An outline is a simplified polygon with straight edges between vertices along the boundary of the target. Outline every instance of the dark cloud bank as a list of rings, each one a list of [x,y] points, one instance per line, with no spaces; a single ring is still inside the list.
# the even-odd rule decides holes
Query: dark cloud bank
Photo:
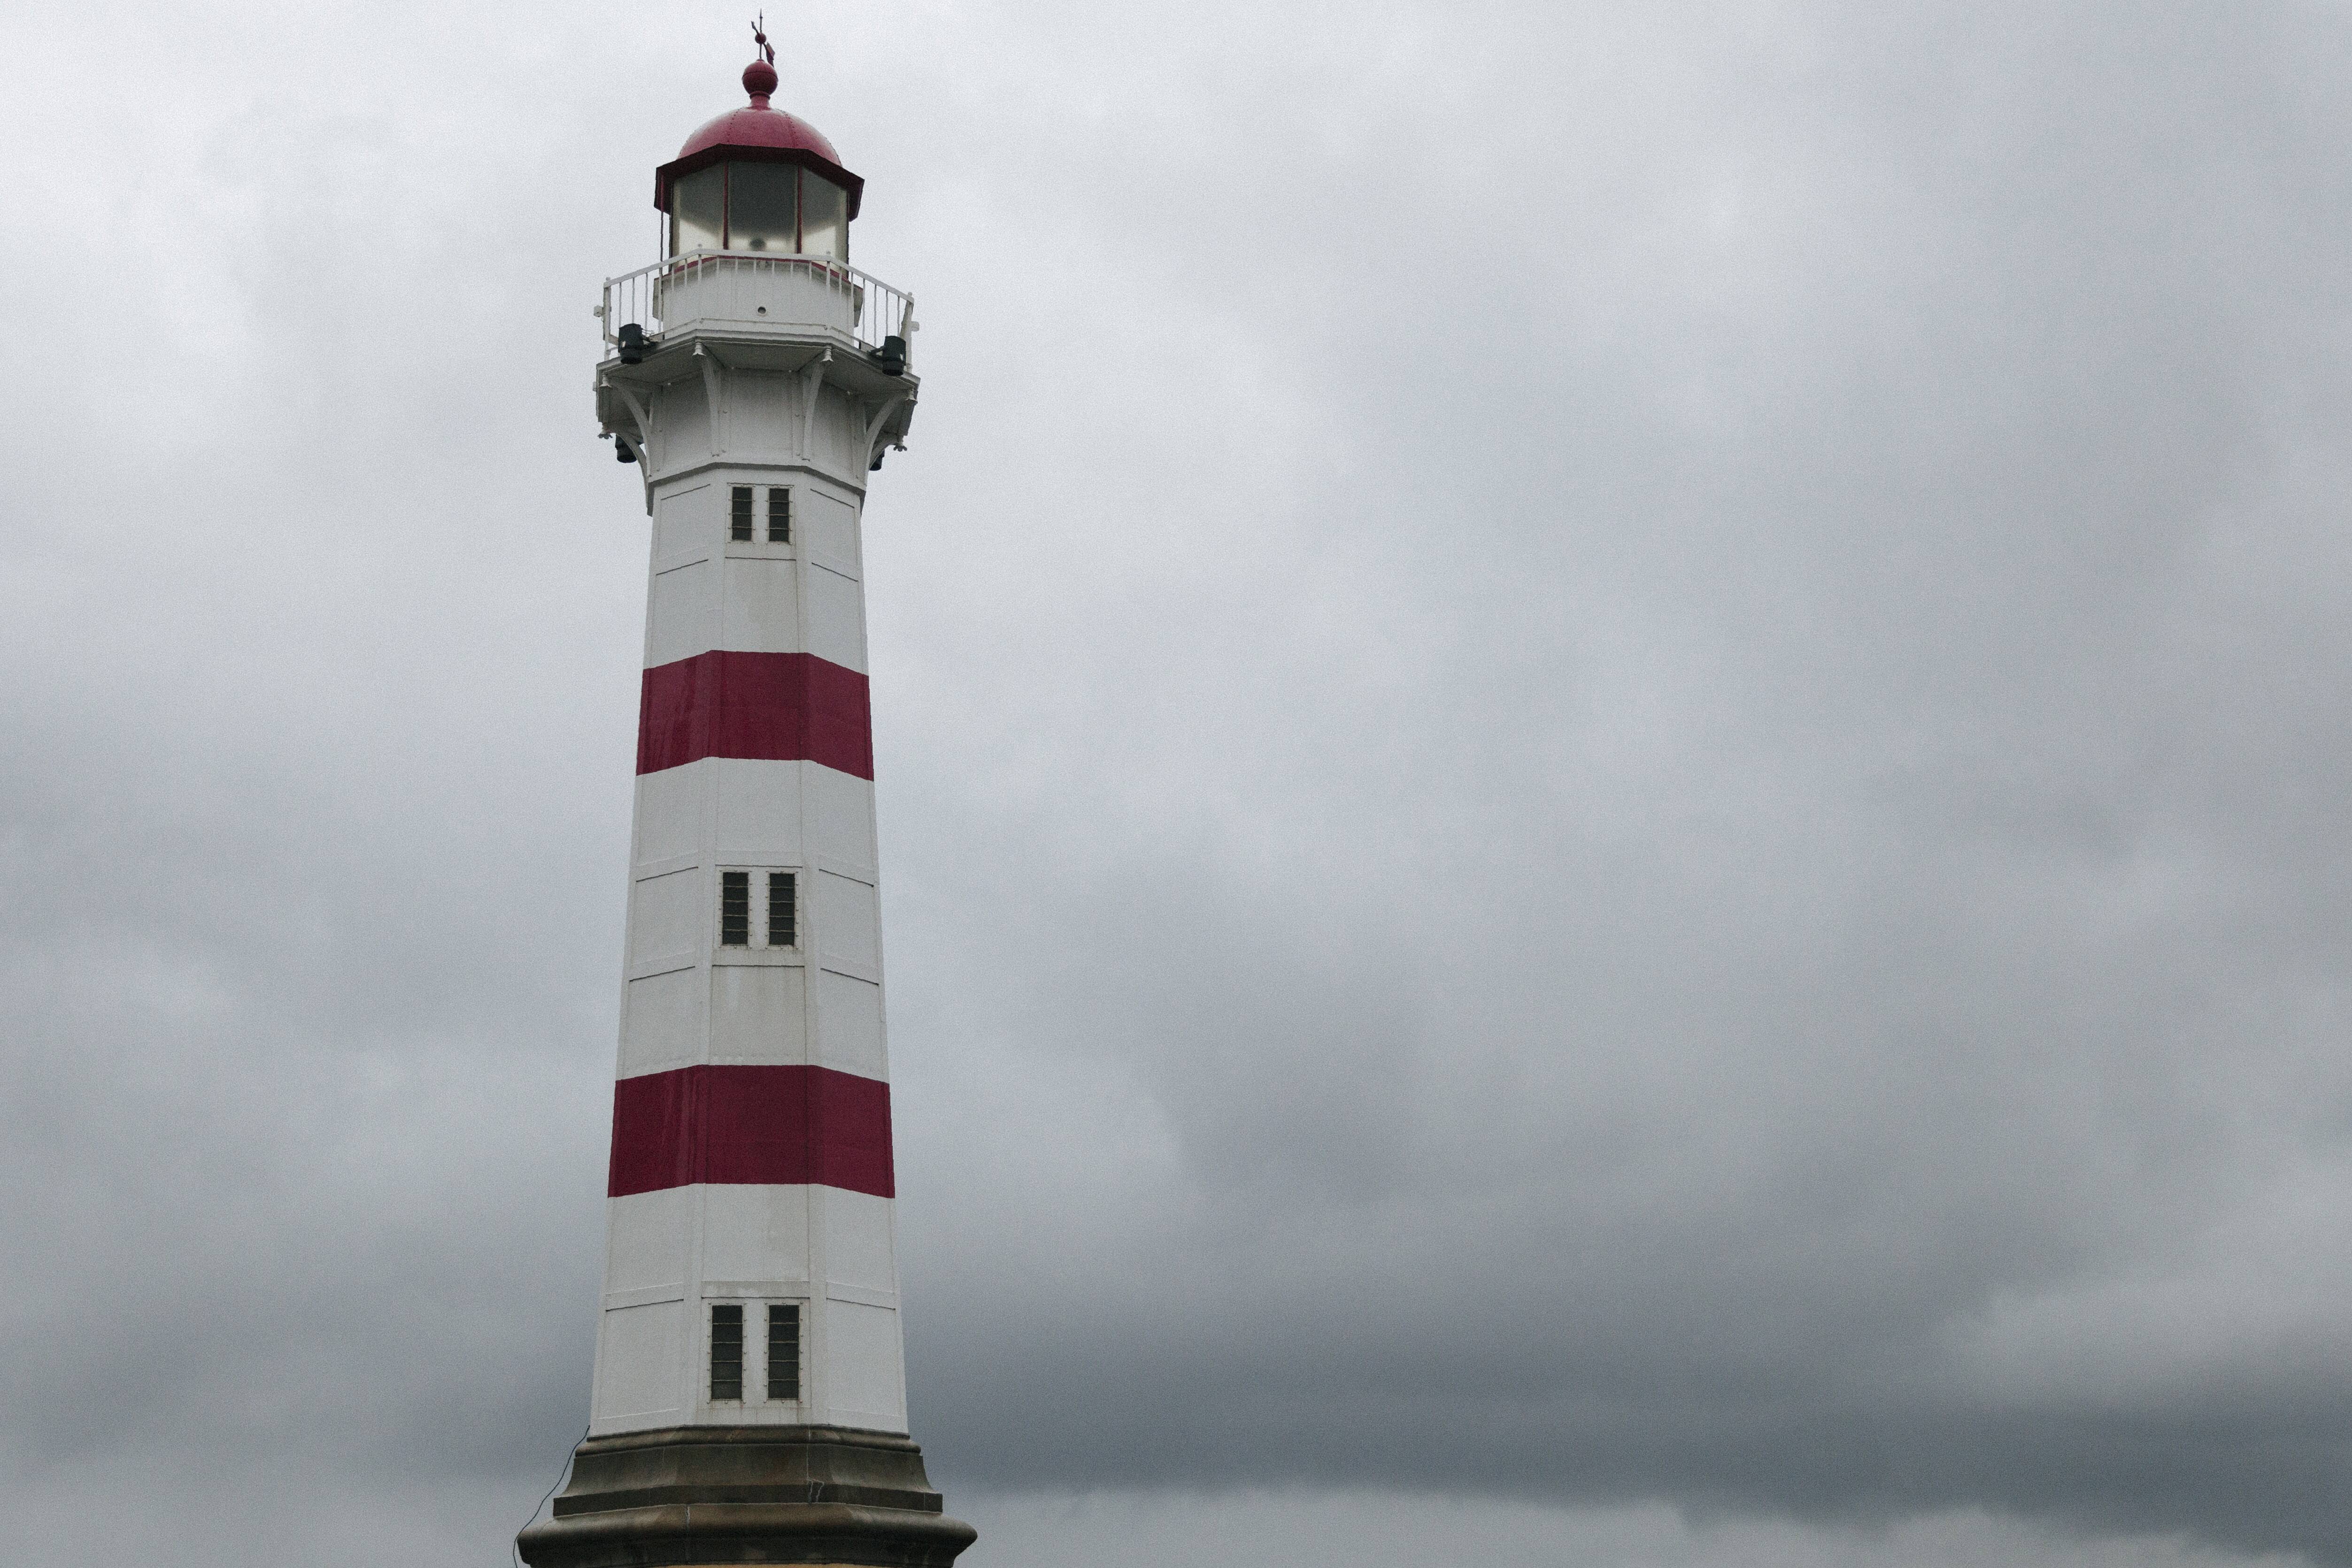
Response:
[[[2352,1563],[2352,792],[2351,274],[2352,23],[2323,5],[1851,6],[895,14],[871,37],[808,39],[786,89],[873,182],[859,260],[922,301],[925,414],[877,488],[867,523],[915,1423],[951,1494],[1286,1486],[1876,1525],[1957,1510]],[[0,771],[5,1489],[35,1562],[409,1561],[495,1554],[585,1416],[644,536],[631,480],[587,438],[593,289],[646,253],[645,170],[727,96],[735,20],[500,21],[452,59],[435,19],[352,18],[371,69],[331,83],[348,46],[325,21],[161,19],[177,99],[74,132],[109,58],[62,17],[31,30],[47,86],[7,115],[33,202],[5,228],[14,276],[51,279],[17,357]]]

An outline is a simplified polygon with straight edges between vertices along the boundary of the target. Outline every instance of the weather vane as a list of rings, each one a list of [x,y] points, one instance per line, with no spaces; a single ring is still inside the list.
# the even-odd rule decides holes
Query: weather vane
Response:
[[[768,40],[764,32],[764,14],[762,10],[753,23],[755,40],[766,63],[772,67],[775,58],[773,47]]]

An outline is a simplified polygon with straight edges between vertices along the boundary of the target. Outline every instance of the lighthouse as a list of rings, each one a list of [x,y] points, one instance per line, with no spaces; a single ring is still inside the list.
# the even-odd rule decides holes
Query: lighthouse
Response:
[[[850,265],[864,184],[813,125],[775,107],[774,51],[755,26],[759,56],[741,75],[749,102],[704,124],[654,176],[665,241],[657,262],[604,285],[595,410],[620,461],[634,465],[652,526],[603,1288],[588,1431],[550,1516],[517,1542],[531,1568],[648,1568],[691,1563],[947,1564],[975,1538],[929,1484],[907,1424],[861,538],[869,477],[905,437],[917,402],[911,299]]]

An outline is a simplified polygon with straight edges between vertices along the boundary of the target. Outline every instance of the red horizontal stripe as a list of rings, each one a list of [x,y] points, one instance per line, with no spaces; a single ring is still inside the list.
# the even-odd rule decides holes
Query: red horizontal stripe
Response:
[[[895,1196],[887,1083],[815,1066],[698,1066],[621,1079],[616,1085],[608,1194],[617,1196],[692,1184],[821,1184],[887,1197]]]
[[[869,687],[866,676],[810,655],[715,650],[644,671],[637,772],[643,775],[709,757],[812,761],[870,781],[873,774]]]

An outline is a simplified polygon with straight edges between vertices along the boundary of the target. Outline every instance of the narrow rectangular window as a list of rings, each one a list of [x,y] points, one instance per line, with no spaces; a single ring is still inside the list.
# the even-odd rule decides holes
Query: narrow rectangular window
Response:
[[[731,488],[730,537],[734,542],[751,542],[754,537],[753,486],[736,486]]]
[[[746,871],[724,871],[722,875],[720,944],[730,946],[748,946],[750,942],[750,873]]]
[[[739,1303],[712,1305],[710,1310],[709,1364],[709,1398],[713,1401],[740,1401],[743,1396],[743,1307]]]
[[[800,1310],[797,1304],[771,1304],[768,1309],[767,1331],[767,1397],[772,1400],[797,1400],[800,1396]]]
[[[791,489],[785,487],[771,487],[768,491],[768,542],[773,543],[791,543]]]
[[[768,925],[767,946],[778,948],[789,948],[796,945],[796,878],[793,872],[770,872],[768,882]]]

